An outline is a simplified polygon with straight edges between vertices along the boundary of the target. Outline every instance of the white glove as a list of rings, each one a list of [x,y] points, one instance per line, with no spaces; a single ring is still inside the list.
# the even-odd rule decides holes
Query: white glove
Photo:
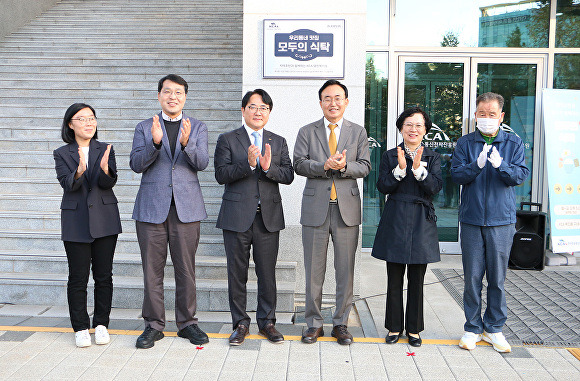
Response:
[[[490,155],[488,159],[494,168],[498,168],[501,164],[503,159],[501,158],[499,153],[496,147],[494,146]]]
[[[483,168],[485,165],[488,158],[487,159],[487,155],[491,147],[491,146],[486,143],[485,143],[482,150],[477,159],[477,166],[478,164],[479,168]]]

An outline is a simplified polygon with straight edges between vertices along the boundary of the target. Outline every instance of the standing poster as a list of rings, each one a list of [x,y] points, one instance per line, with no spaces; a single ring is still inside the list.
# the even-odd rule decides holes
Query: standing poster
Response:
[[[345,19],[264,19],[263,46],[263,78],[307,78],[340,79],[344,78],[345,54]]]
[[[572,252],[580,251],[580,90],[543,89],[543,100],[546,156],[549,190],[549,196],[552,243],[552,249],[554,253]]]

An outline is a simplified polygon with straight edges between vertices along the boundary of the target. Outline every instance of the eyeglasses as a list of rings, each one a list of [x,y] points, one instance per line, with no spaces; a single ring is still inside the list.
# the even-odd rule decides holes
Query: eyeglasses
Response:
[[[412,129],[414,126],[416,129],[417,130],[421,130],[425,128],[425,124],[423,124],[419,123],[415,124],[408,122],[406,123],[404,123],[403,126],[408,129]]]
[[[173,94],[177,97],[182,97],[185,93],[184,91],[180,90],[173,91],[169,89],[163,89],[161,92],[162,95],[166,96],[170,96]]]
[[[344,103],[345,99],[345,98],[337,96],[338,97],[331,98],[333,97],[324,97],[326,98],[322,99],[322,103],[326,105],[330,104],[334,101],[335,104],[340,105]]]
[[[93,116],[94,117],[85,117],[73,118],[70,120],[76,120],[80,122],[82,124],[84,124],[96,122],[97,118]]]
[[[254,113],[258,110],[262,113],[266,113],[269,112],[269,107],[265,106],[263,106],[259,107],[254,105],[249,105],[251,106],[247,106],[250,111]]]

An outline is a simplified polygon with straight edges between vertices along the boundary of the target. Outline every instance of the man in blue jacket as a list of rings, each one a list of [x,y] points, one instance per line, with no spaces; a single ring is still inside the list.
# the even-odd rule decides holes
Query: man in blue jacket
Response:
[[[517,135],[508,133],[499,128],[504,118],[503,108],[504,100],[501,95],[489,92],[477,97],[475,114],[477,130],[460,138],[455,149],[452,160],[451,174],[453,181],[463,186],[459,211],[459,219],[461,226],[461,244],[464,273],[464,309],[466,320],[464,327],[465,332],[459,343],[460,348],[471,350],[476,347],[476,343],[482,340],[491,343],[497,352],[511,352],[511,347],[501,332],[507,318],[507,307],[504,286],[509,256],[515,230],[516,214],[515,187],[523,182],[530,173],[525,164],[525,155],[522,141]],[[482,305],[481,297],[482,281],[485,273],[487,281],[487,307],[482,319],[481,313]]]

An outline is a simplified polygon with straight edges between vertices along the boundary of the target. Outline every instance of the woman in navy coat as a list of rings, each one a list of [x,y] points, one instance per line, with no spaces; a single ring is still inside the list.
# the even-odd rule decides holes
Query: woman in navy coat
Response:
[[[93,325],[96,345],[109,343],[109,335],[107,330],[111,308],[113,287],[112,278],[112,269],[113,257],[118,235],[121,231],[121,223],[116,198],[112,189],[118,179],[114,152],[111,145],[97,141],[97,123],[95,111],[91,106],[83,103],[76,103],[67,108],[61,128],[62,139],[66,144],[53,152],[57,177],[64,191],[61,206],[61,235],[67,256],[69,269],[67,293],[71,323],[75,333],[76,346],[83,347],[91,345],[89,316],[87,312],[87,285],[92,264],[94,284],[94,308]]]
[[[388,344],[397,343],[405,327],[410,346],[420,346],[422,342],[419,333],[424,329],[423,312],[423,286],[427,263],[438,262],[440,258],[435,213],[431,198],[442,189],[442,180],[439,154],[421,145],[424,135],[429,132],[432,124],[428,115],[417,106],[406,110],[397,118],[396,125],[403,138],[403,142],[399,146],[384,153],[381,160],[377,185],[378,190],[388,196],[376,234],[371,256],[387,261],[387,299],[385,327],[390,331],[385,339]],[[408,287],[406,311],[403,319],[403,276],[407,269]]]

